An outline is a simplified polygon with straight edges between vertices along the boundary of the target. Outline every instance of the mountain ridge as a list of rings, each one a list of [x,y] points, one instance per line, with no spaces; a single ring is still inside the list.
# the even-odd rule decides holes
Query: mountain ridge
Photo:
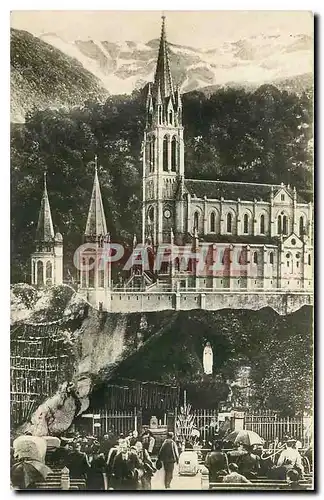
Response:
[[[23,122],[26,113],[35,108],[40,109],[65,106],[70,107],[81,104],[88,99],[100,100],[108,96],[108,92],[101,84],[100,80],[82,66],[76,59],[72,59],[62,52],[26,31],[11,29],[11,122]]]

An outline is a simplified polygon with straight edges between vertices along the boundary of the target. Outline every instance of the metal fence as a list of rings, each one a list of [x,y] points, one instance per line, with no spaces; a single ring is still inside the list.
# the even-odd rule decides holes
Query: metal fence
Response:
[[[268,442],[273,442],[277,437],[280,441],[287,435],[292,436],[292,437],[301,441],[305,447],[309,446],[312,437],[311,426],[311,417],[286,417],[280,418],[275,413],[267,412],[257,414],[245,414],[244,421],[244,428],[256,432]]]
[[[116,410],[104,410],[97,414],[91,415],[88,417],[92,418],[93,435],[100,437],[107,433],[111,431],[116,435],[120,435],[122,432],[125,436],[132,430],[137,430],[137,414],[135,409],[133,410],[122,411]]]
[[[195,423],[200,433],[200,439],[207,440],[209,436],[210,428],[214,426],[212,425],[217,423],[218,411],[213,409],[198,409],[193,411],[195,418]]]

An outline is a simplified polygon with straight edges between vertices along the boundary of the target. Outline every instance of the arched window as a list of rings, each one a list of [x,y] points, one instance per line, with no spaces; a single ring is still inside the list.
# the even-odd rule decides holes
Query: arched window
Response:
[[[309,253],[308,258],[308,264],[310,267],[311,263],[311,256]]]
[[[174,267],[177,272],[180,270],[180,262],[178,257],[177,256],[174,262]]]
[[[216,232],[216,219],[215,214],[213,211],[210,215],[210,232],[212,233]]]
[[[291,254],[288,252],[286,255],[286,264],[287,268],[291,268]]]
[[[248,232],[248,222],[249,222],[248,218],[248,214],[244,214],[243,225],[243,230],[244,234],[247,234]]]
[[[171,109],[169,112],[169,124],[172,125],[173,125],[173,113]]]
[[[162,122],[162,109],[163,108],[159,107],[159,114],[158,112],[159,116],[159,123],[161,126]]]
[[[258,264],[258,256],[257,252],[254,252],[253,256],[253,260],[254,264]]]
[[[232,214],[230,213],[227,214],[226,222],[227,232],[230,233],[232,232]]]
[[[156,137],[154,136],[152,137],[151,148],[151,171],[154,171],[155,159],[155,153]]]
[[[163,171],[168,171],[168,138],[169,137],[165,136],[163,142]]]
[[[270,252],[269,259],[270,264],[273,265],[274,263],[274,256],[273,252]]]
[[[197,229],[198,231],[199,225],[199,214],[200,213],[196,212],[194,214],[194,229]]]
[[[90,256],[88,263],[89,282],[88,286],[91,288],[94,288],[95,284],[95,259],[91,257]]]
[[[40,285],[44,284],[43,269],[43,263],[42,261],[38,261],[37,264],[37,284]]]
[[[304,218],[302,215],[299,220],[299,236],[303,236],[304,234]]]
[[[46,266],[46,284],[52,284],[52,263],[49,261],[47,261]]]
[[[150,172],[151,170],[151,145],[150,138],[148,138],[146,144],[146,149],[145,147],[146,153],[146,161]]]
[[[172,138],[171,147],[171,168],[172,170],[176,170],[177,164],[177,140],[175,136]]]
[[[260,234],[264,234],[265,232],[265,219],[263,213],[260,217]]]
[[[282,219],[281,215],[279,215],[277,221],[277,233],[280,234],[282,233]]]
[[[284,215],[283,218],[283,234],[286,235],[287,235],[288,231],[288,221],[287,216]]]
[[[149,224],[153,224],[154,220],[154,208],[151,206],[148,211],[148,222]]]

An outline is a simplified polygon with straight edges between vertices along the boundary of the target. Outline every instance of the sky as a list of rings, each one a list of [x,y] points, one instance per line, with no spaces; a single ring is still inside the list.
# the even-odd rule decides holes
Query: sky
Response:
[[[215,47],[220,42],[242,39],[263,34],[268,35],[283,34],[287,35],[306,34],[312,36],[313,26],[312,12],[306,11],[165,11],[167,32],[169,42],[203,48]],[[54,33],[66,40],[86,39],[93,38],[97,40],[146,42],[159,36],[161,24],[161,11],[84,11],[79,10],[51,11],[30,11],[16,10],[11,12],[11,27],[28,31],[38,36],[44,33]]]

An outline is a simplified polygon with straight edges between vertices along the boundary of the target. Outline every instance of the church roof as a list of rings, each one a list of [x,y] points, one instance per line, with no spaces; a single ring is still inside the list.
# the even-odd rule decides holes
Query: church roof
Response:
[[[159,91],[162,99],[165,100],[166,96],[167,97],[171,95],[174,101],[174,90],[172,77],[170,67],[168,50],[166,38],[165,23],[165,16],[162,16],[162,25],[160,42],[157,63],[154,81],[154,87],[156,94]]]
[[[39,215],[36,233],[36,237],[37,241],[49,242],[54,239],[54,231],[49,200],[47,191],[46,174],[44,172],[44,188]]]
[[[107,229],[100,187],[97,170],[96,166],[93,188],[88,215],[85,232],[85,236],[103,236],[107,234]]]
[[[210,199],[214,199],[235,200],[240,199],[243,201],[254,201],[255,198],[258,201],[270,201],[271,189],[273,188],[274,196],[279,189],[284,188],[293,198],[293,190],[282,185],[235,182],[224,181],[200,180],[191,180],[185,180],[185,188],[191,196],[195,196],[198,198],[202,198],[205,196]],[[301,203],[305,203],[305,202],[297,193],[297,202]]]

